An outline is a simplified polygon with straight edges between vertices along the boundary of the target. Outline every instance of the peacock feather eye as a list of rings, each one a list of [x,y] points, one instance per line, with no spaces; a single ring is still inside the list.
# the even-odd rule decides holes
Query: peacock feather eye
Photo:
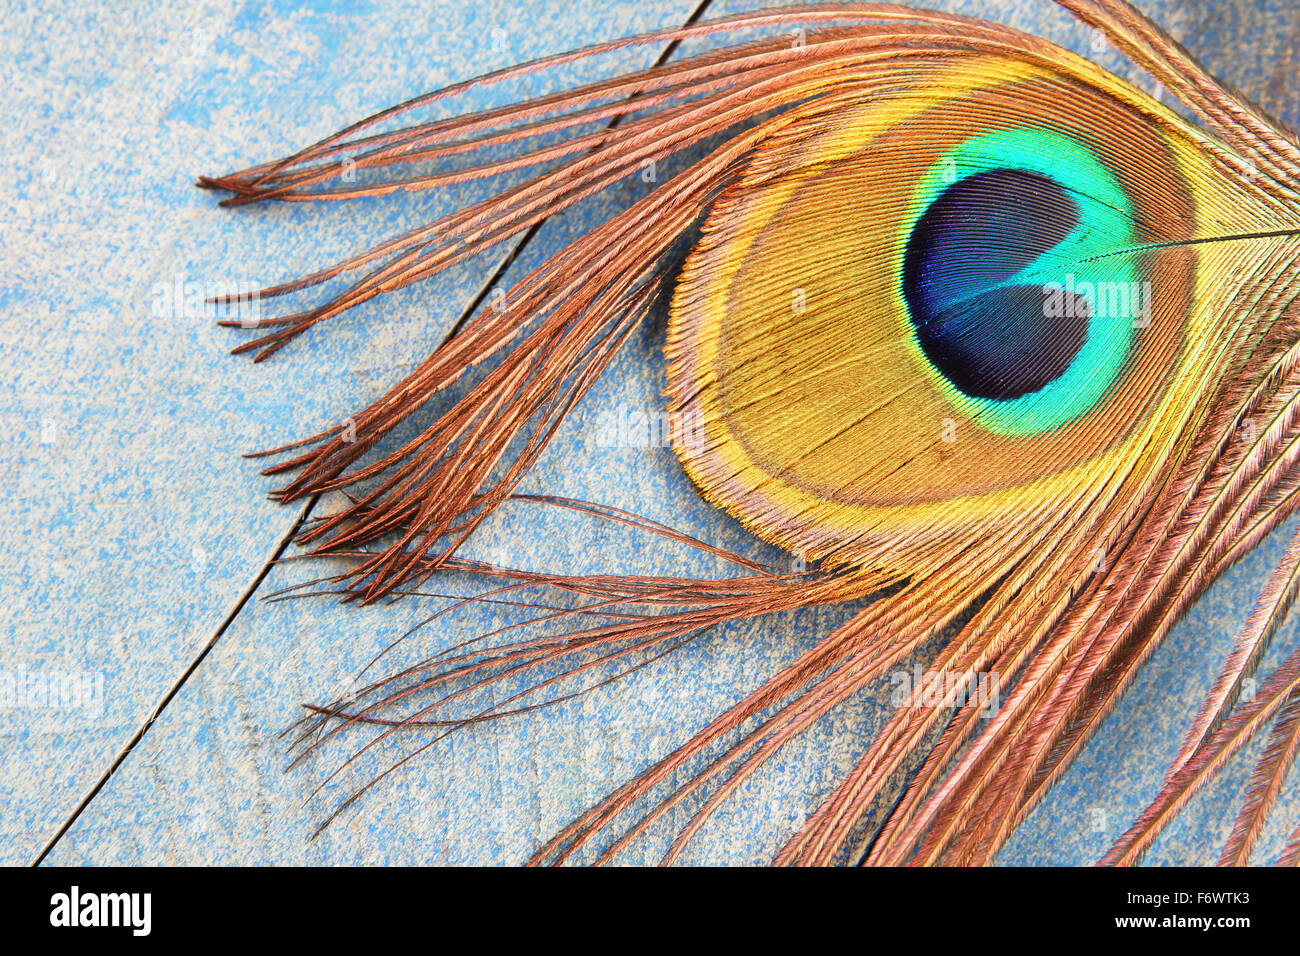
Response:
[[[926,72],[922,94],[911,88],[865,96],[830,130],[804,129],[797,111],[773,122],[782,135],[783,164],[767,163],[762,151],[715,205],[676,292],[669,332],[669,390],[675,410],[705,421],[708,440],[678,450],[700,489],[764,537],[804,553],[852,562],[909,562],[962,524],[972,532],[990,520],[1040,522],[1045,504],[1066,507],[1179,415],[1170,391],[1205,359],[1201,319],[1191,307],[1198,268],[1197,205],[1212,195],[1209,160],[1184,125],[1136,91],[1081,69],[1077,74],[975,59],[957,70],[938,63]],[[1247,206],[1237,225],[1253,222]]]
[[[1114,176],[1083,144],[1049,130],[1034,127],[984,134],[958,146],[921,179],[920,215],[911,228],[903,271],[904,296],[925,354],[959,391],[974,398],[1010,400],[1041,393],[986,416],[992,427],[1019,433],[1047,430],[1082,415],[1100,399],[1128,358],[1134,323],[1141,321],[1144,291],[1129,255],[1113,255],[1144,240],[1135,232],[1132,204]],[[1117,290],[1117,309],[1095,295],[1098,288]],[[956,180],[939,193],[937,185],[950,176]]]

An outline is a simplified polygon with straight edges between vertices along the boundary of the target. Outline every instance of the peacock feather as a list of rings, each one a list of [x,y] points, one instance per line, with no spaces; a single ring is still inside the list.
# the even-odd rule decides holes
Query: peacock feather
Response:
[[[833,4],[749,13],[550,58],[410,100],[281,160],[199,183],[231,194],[224,203],[334,200],[432,188],[534,168],[523,183],[264,295],[289,295],[349,276],[317,305],[267,319],[240,349],[266,359],[313,326],[370,299],[434,275],[661,160],[703,149],[693,164],[526,275],[495,306],[480,311],[384,396],[336,428],[274,452],[282,502],[345,489],[348,507],[303,529],[302,545],[352,562],[332,584],[362,602],[409,593],[436,575],[467,571],[493,580],[482,601],[541,591],[578,600],[549,606],[486,649],[475,642],[314,710],[296,738],[304,753],[361,724],[379,741],[414,728],[447,732],[581,693],[602,671],[667,652],[719,624],[787,610],[860,600],[860,610],[773,678],[555,836],[535,859],[560,863],[593,846],[607,860],[676,808],[697,802],[666,857],[674,860],[721,802],[793,737],[941,634],[947,637],[928,674],[964,693],[902,703],[851,772],[792,836],[777,861],[827,864],[860,836],[864,820],[906,771],[907,788],[867,829],[868,863],[986,863],[1051,787],[1191,601],[1292,512],[1300,496],[1300,193],[1300,147],[1292,135],[1218,82],[1136,10],[1120,0],[1059,0],[1176,95],[1195,122],[1113,74],[1040,38],[969,17],[887,5]],[[667,299],[666,355],[672,446],[702,497],[811,566],[793,573],[761,566],[621,510],[517,492],[520,481],[639,324]],[[1223,862],[1245,862],[1300,742],[1300,656],[1292,655],[1243,700],[1241,692],[1300,587],[1300,536],[1268,584],[1153,803],[1114,845],[1105,862],[1134,863],[1189,797],[1258,731],[1273,727]],[[495,508],[514,499],[575,510],[642,529],[734,561],[738,574],[714,579],[540,573],[461,558],[457,552]],[[388,130],[380,125],[483,84],[639,43],[715,38],[755,30],[769,34],[516,105]],[[1008,675],[1009,690],[990,720],[967,691],[978,674]],[[472,706],[473,695],[525,675],[525,690]],[[423,172],[421,164],[460,158],[456,169]],[[1283,858],[1300,859],[1300,831]]]

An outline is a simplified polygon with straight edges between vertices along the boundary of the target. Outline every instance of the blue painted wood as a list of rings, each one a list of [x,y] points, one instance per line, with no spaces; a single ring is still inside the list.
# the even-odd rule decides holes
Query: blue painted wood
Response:
[[[500,263],[504,249],[324,328],[274,361],[255,368],[221,354],[242,338],[176,299],[224,282],[261,283],[293,276],[482,196],[485,184],[348,208],[295,206],[225,211],[191,185],[195,176],[275,156],[411,94],[545,53],[677,23],[687,16],[687,3],[609,5],[574,18],[553,4],[422,2],[376,4],[217,3],[202,11],[102,4],[20,11],[8,18],[3,96],[11,174],[1,178],[5,213],[3,301],[6,453],[3,459],[11,506],[5,533],[12,558],[3,588],[4,671],[24,683],[70,672],[103,687],[89,706],[23,706],[5,712],[0,780],[0,860],[30,861],[64,821],[212,636],[293,523],[297,511],[261,501],[266,485],[240,453],[281,443],[340,420],[436,343]],[[657,51],[641,49],[610,58],[604,70],[645,65]],[[479,103],[503,102],[522,95],[519,84],[484,91]]]
[[[82,10],[64,23],[18,18],[27,53],[5,93],[21,175],[0,185],[16,226],[0,304],[11,355],[3,379],[12,391],[8,477],[18,503],[8,529],[20,560],[4,585],[5,668],[46,674],[61,667],[103,678],[102,710],[25,708],[4,713],[0,778],[4,861],[28,861],[46,842],[212,635],[296,516],[257,499],[266,484],[236,453],[302,435],[345,416],[417,360],[481,287],[497,256],[359,310],[257,369],[218,354],[238,338],[197,320],[151,314],[157,283],[283,278],[474,198],[470,188],[317,210],[298,207],[221,211],[187,185],[192,174],[275,155],[411,93],[518,59],[686,19],[689,3],[618,3],[574,11],[547,0],[511,4],[311,7],[244,5],[207,18]],[[368,736],[351,732],[290,774],[279,733],[297,719],[299,702],[332,698],[373,655],[444,603],[431,599],[367,608],[259,599],[330,566],[279,565],[49,856],[55,863],[519,862],[547,836],[809,646],[851,609],[826,609],[721,629],[612,686],[525,717],[467,727],[385,780],[314,841],[310,832],[347,790],[338,780],[311,793]],[[1192,610],[1076,765],[1001,854],[1005,864],[1092,861],[1145,804],[1281,544],[1273,538]],[[616,504],[756,558],[782,559],[697,498],[667,449],[608,447],[600,415],[661,408],[661,335],[649,328],[635,339],[560,434],[524,489]],[[726,804],[691,847],[691,862],[763,862],[851,765],[889,713],[890,683],[882,681],[795,742]],[[1282,1],[1160,3],[1144,4],[1223,78],[1287,121],[1300,122],[1294,65],[1300,17]],[[615,527],[534,506],[512,505],[486,524],[467,552],[534,569],[719,574],[717,562]],[[1229,826],[1253,750],[1201,796],[1151,853],[1151,862],[1212,862]],[[506,276],[509,282],[651,187],[635,179],[547,224]],[[1047,4],[935,4],[987,15],[1046,35],[1125,72],[1114,51],[1093,50],[1089,33]],[[503,623],[509,615],[480,607],[423,629],[385,664],[416,660]],[[411,733],[377,746],[346,779],[364,779],[428,739]],[[686,815],[676,811],[623,859],[653,861]],[[1300,800],[1285,801],[1260,850],[1267,857],[1300,816]],[[616,56],[609,68],[647,63],[657,50]],[[742,8],[715,0],[710,17]],[[1295,644],[1289,627],[1271,656]]]

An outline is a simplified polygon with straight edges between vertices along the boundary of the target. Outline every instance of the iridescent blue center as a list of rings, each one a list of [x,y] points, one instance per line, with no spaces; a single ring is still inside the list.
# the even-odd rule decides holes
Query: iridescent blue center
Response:
[[[1064,309],[1044,310],[1044,300],[1051,290],[1038,281],[1016,281],[1018,276],[1069,237],[1080,221],[1079,209],[1061,185],[1047,176],[1021,169],[997,169],[970,175],[950,185],[931,202],[912,230],[905,252],[902,288],[919,346],[936,369],[960,392],[980,399],[1009,400],[1039,391],[1065,373],[1088,337],[1090,314],[1087,300],[1077,296]]]

